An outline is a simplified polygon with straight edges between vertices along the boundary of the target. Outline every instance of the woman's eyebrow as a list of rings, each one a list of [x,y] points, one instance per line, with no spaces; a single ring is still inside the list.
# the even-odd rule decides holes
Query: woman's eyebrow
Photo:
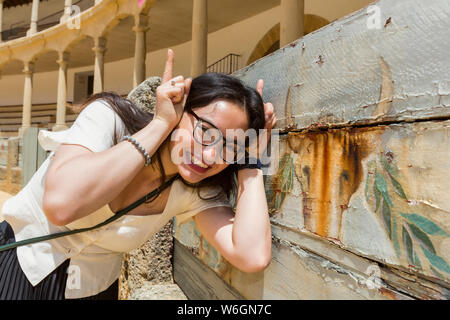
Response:
[[[222,131],[216,126],[211,122],[207,120],[204,118],[197,116],[200,119],[204,122],[210,125],[214,128],[220,131],[222,135],[224,141],[226,142],[233,141],[235,145],[236,144],[237,144],[239,137],[237,137],[235,136],[234,140],[232,140],[226,139],[226,135],[224,135]],[[249,140],[248,139],[248,137],[245,137],[245,141]]]
[[[219,130],[220,132],[220,129],[216,127],[213,123],[201,117],[197,116],[200,120]]]

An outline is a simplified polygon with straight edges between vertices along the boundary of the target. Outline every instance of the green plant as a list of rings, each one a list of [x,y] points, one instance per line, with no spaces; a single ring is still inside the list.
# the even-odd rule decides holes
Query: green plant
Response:
[[[403,250],[409,265],[422,269],[422,263],[417,253],[420,248],[428,261],[430,268],[437,276],[442,277],[436,269],[450,273],[450,266],[443,258],[438,255],[436,251],[430,236],[438,236],[449,237],[448,233],[435,223],[429,219],[417,213],[413,213],[401,212],[395,209],[391,197],[400,197],[403,201],[408,201],[407,196],[398,178],[401,174],[399,170],[395,165],[392,152],[380,154],[378,161],[373,160],[368,163],[368,172],[366,180],[365,196],[368,204],[374,196],[375,207],[374,212],[379,215],[393,244],[397,257],[401,257],[402,253],[401,248],[401,244],[403,244]],[[391,188],[394,192],[388,193]]]

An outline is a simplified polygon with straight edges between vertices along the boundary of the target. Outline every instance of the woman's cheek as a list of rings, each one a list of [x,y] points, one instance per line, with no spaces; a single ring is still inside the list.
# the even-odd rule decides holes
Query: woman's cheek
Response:
[[[178,128],[172,133],[170,146],[171,152],[171,159],[173,163],[178,165],[184,162],[184,156],[185,150],[190,151],[192,143],[191,137],[188,131],[184,129]]]

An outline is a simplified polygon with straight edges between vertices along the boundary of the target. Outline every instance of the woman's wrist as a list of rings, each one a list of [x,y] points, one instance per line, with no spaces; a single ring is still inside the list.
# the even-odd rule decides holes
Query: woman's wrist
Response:
[[[237,175],[239,183],[240,185],[241,183],[245,184],[245,182],[259,177],[263,175],[262,170],[254,168],[245,168],[238,171],[237,170]]]
[[[249,157],[245,159],[245,163],[241,164],[237,163],[238,164],[235,164],[237,170],[239,171],[245,169],[258,169],[262,170],[262,164],[259,158]]]
[[[147,126],[155,127],[164,132],[170,133],[173,130],[174,126],[161,118],[155,117]]]
[[[135,133],[132,137],[137,140],[144,149],[152,156],[168,136],[171,133],[172,129],[167,123],[158,119],[153,119],[148,125],[141,130]]]

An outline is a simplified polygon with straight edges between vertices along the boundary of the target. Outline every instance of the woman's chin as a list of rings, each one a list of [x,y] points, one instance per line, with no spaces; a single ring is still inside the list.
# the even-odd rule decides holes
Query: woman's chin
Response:
[[[179,166],[178,164],[179,173],[184,180],[190,183],[197,183],[206,178],[205,174],[198,173],[188,167],[188,165],[184,164],[180,164]]]

